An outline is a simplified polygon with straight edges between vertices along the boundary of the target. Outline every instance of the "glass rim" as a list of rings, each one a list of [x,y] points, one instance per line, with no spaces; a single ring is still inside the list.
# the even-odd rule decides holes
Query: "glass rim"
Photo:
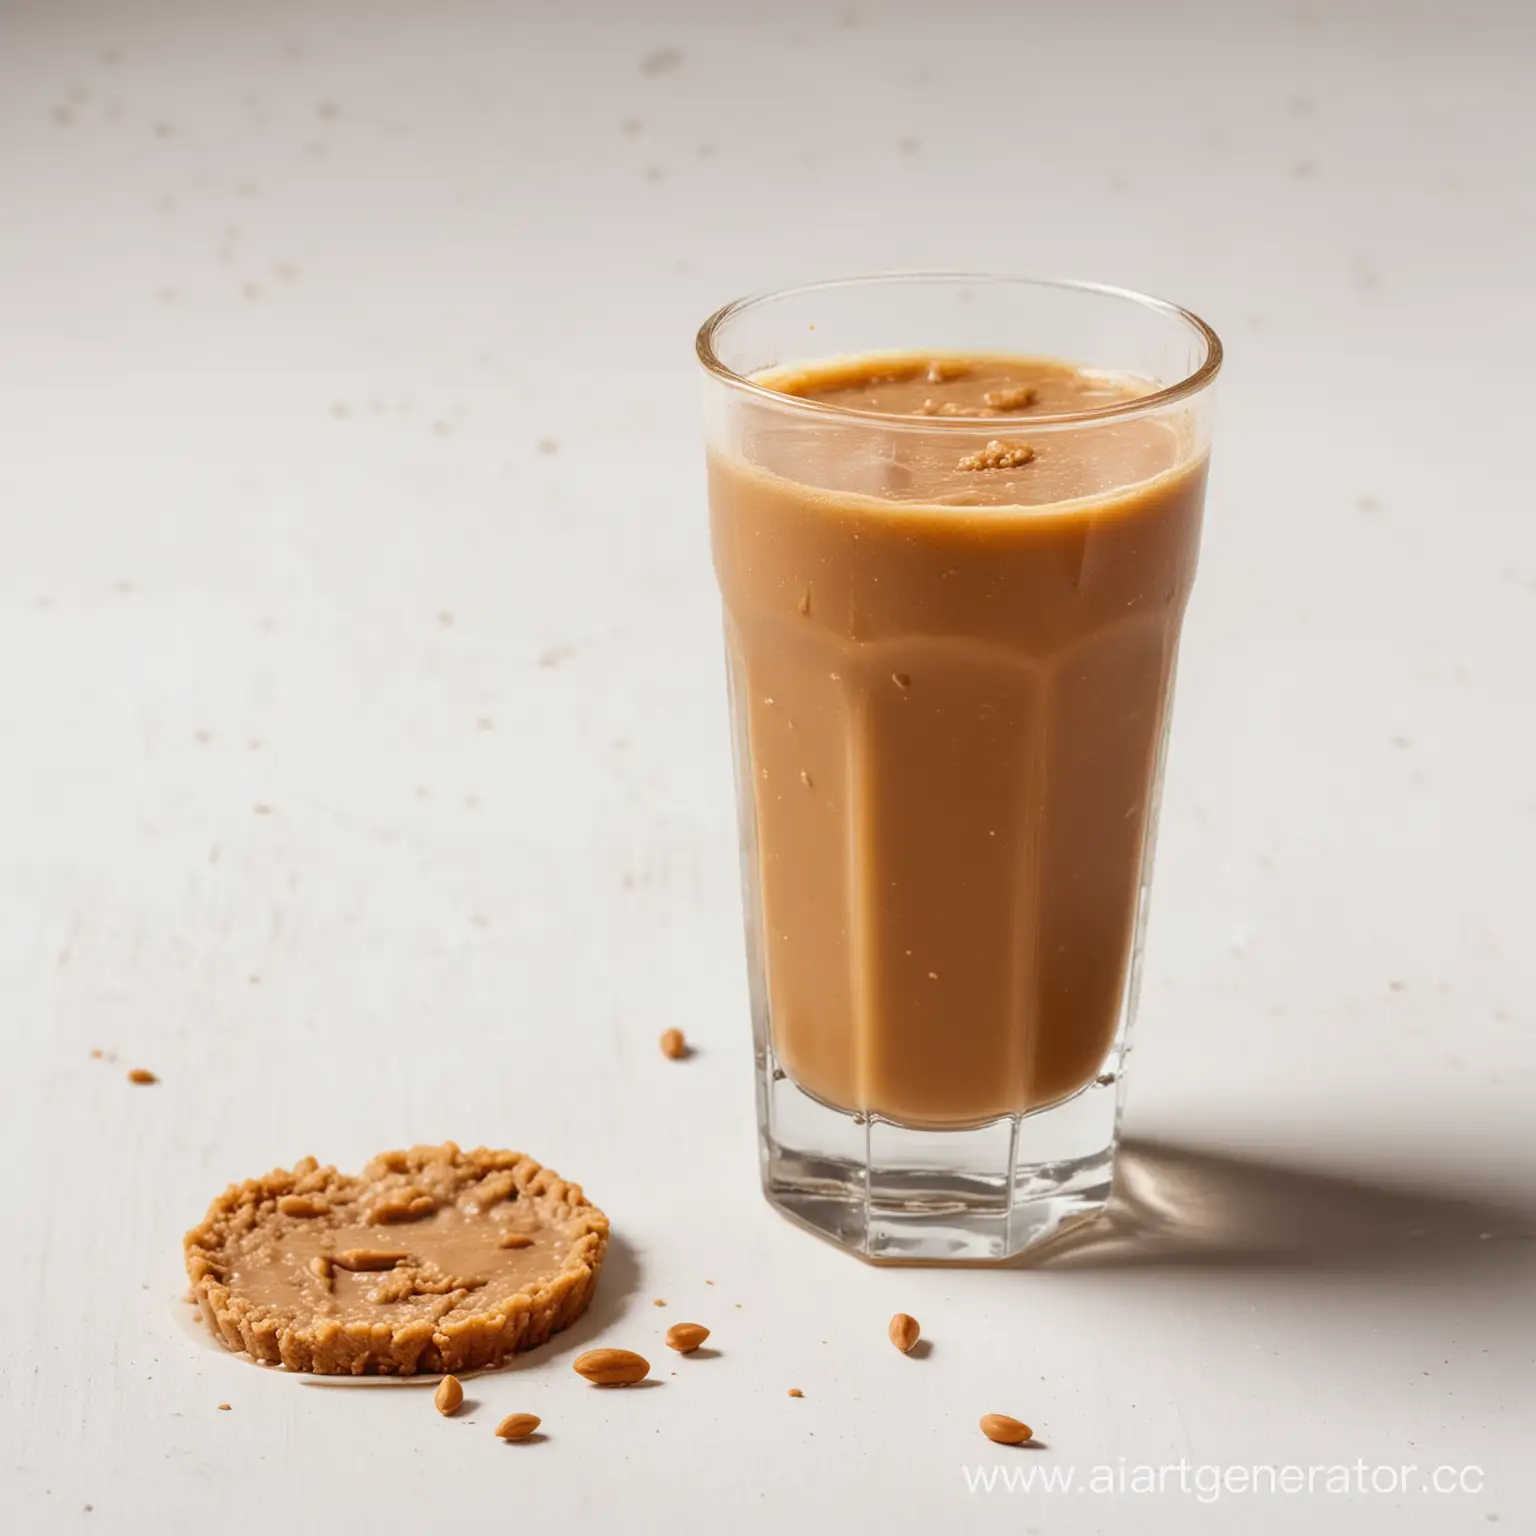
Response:
[[[708,317],[696,335],[696,355],[705,372],[730,388],[758,397],[777,408],[851,421],[870,427],[881,425],[975,434],[981,424],[977,419],[865,410],[783,393],[727,366],[716,351],[715,339],[728,323],[745,312],[782,299],[861,286],[921,282],[962,282],[1017,285],[1085,293],[1125,301],[1178,322],[1204,342],[1205,354],[1196,370],[1147,394],[1086,410],[1015,418],[1016,426],[1058,428],[1140,416],[1200,393],[1214,382],[1223,364],[1223,345],[1213,328],[1193,312],[1171,302],[1127,288],[1090,281],[1039,275],[936,269],[888,271],[822,280],[749,294],[725,304]]]

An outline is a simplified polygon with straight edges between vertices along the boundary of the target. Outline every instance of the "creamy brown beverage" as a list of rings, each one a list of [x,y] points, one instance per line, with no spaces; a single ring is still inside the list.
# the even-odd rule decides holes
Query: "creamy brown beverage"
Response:
[[[856,413],[976,420],[975,438],[914,423],[873,452],[859,417],[824,411],[801,425],[766,422],[743,442],[710,450],[712,547],[724,601],[732,683],[749,740],[761,945],[774,1056],[793,1081],[827,1105],[922,1128],[958,1127],[1055,1103],[1094,1080],[1110,1051],[1122,1009],[1180,622],[1195,572],[1207,459],[1173,417],[1135,416],[1031,435],[1031,419],[1098,410],[1152,392],[1152,383],[1038,357],[869,355],[758,374],[756,384]]]

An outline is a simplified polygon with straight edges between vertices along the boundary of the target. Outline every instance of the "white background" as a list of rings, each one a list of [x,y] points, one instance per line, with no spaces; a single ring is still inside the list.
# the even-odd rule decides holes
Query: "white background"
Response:
[[[1530,488],[1536,245],[1533,10],[1520,4],[1064,5],[579,4],[17,0],[0,11],[0,1001],[5,1204],[0,1332],[0,1508],[15,1531],[578,1531],[1446,1532],[1530,1529],[1536,1140],[1532,865],[1536,862],[1536,528]],[[1204,564],[1188,626],[1119,1211],[1099,1243],[1048,1265],[989,1273],[872,1270],[789,1228],[756,1195],[749,1050],[717,612],[705,536],[691,333],[710,308],[744,289],[917,264],[1056,272],[1142,286],[1200,309],[1229,344]],[[225,1183],[312,1152],[350,1169],[379,1148],[443,1137],[523,1148],[582,1182],[613,1217],[618,1241],[593,1315],[515,1371],[472,1384],[473,1411],[446,1423],[420,1390],[320,1391],[197,1345],[177,1326],[181,1234]],[[1478,1465],[1481,1493],[1228,1498],[967,1493],[965,1465],[1113,1467],[1141,1463]],[[660,1389],[596,1394],[567,1369],[572,1347],[600,1338],[653,1356]],[[999,1455],[974,1428],[989,1409],[1027,1418],[1046,1449]],[[718,1359],[673,1361],[658,1336],[683,1317],[712,1326]],[[919,1316],[933,1350],[906,1360],[884,1340],[893,1309]],[[545,1442],[505,1448],[490,1430],[510,1410],[541,1413]],[[674,1065],[654,1045],[675,1024],[701,1049]]]

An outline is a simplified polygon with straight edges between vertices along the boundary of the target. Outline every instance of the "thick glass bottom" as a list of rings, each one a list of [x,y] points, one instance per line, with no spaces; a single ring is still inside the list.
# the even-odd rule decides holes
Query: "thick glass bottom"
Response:
[[[919,1130],[830,1107],[800,1090],[771,1060],[758,1067],[763,1192],[782,1213],[866,1259],[879,1262],[982,1263],[1014,1259],[1102,1212],[1109,1198],[1119,1115],[1118,1083],[1109,1071],[1069,1099],[1042,1110],[999,1118],[981,1126],[952,1130]]]

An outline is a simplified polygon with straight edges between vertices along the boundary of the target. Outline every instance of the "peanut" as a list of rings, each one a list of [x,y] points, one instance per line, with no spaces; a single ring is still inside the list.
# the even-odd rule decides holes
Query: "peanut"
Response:
[[[1019,1445],[1033,1439],[1033,1430],[1026,1424],[1005,1414],[989,1413],[982,1416],[979,1422],[981,1430],[986,1437],[998,1444]]]
[[[541,1424],[541,1417],[528,1413],[514,1413],[504,1417],[495,1429],[496,1435],[506,1441],[523,1440],[534,1434]]]
[[[585,1352],[574,1361],[573,1369],[591,1383],[600,1386],[627,1386],[642,1380],[649,1372],[649,1362],[639,1355],[629,1350],[614,1348],[600,1348]]]
[[[684,1354],[692,1353],[706,1341],[710,1334],[710,1329],[696,1323],[680,1322],[669,1328],[665,1336],[665,1342],[671,1349]]]

